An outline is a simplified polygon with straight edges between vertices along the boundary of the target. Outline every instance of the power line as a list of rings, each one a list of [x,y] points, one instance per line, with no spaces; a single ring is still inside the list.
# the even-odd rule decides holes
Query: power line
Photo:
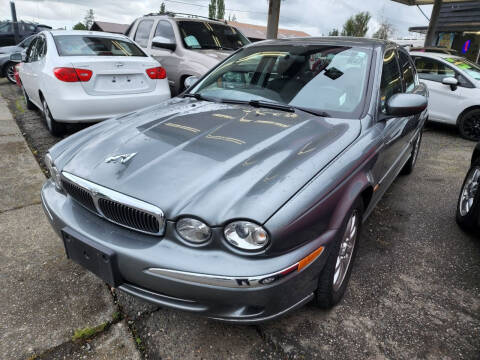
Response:
[[[417,3],[417,7],[427,20],[430,21],[430,19],[423,11]]]
[[[206,8],[208,8],[208,5],[204,5],[191,3],[182,1],[174,0],[163,0],[167,2],[182,4],[199,7]],[[234,9],[230,9],[226,8],[225,11],[235,12],[254,13],[265,15],[267,15],[267,13],[266,12],[254,11],[246,10]]]

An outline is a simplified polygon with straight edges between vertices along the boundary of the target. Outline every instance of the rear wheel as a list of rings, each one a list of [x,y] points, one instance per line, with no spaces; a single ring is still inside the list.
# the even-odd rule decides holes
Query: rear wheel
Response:
[[[46,101],[44,98],[42,98],[43,114],[44,119],[48,129],[51,134],[58,137],[64,134],[65,130],[65,125],[55,120],[51,114],[50,110]]]
[[[362,199],[358,198],[344,220],[343,225],[340,231],[341,236],[329,249],[327,261],[318,281],[318,287],[315,293],[314,303],[321,308],[327,309],[332,307],[338,303],[343,297],[348,283],[358,246],[359,235],[361,227],[364,208]]]
[[[10,62],[5,65],[5,75],[8,80],[12,83],[16,83],[15,75],[15,67],[16,63],[15,63]]]
[[[36,108],[35,106],[30,100],[27,93],[26,92],[24,87],[22,85],[22,90],[23,94],[27,109],[32,110],[34,110]]]
[[[457,206],[456,219],[461,228],[468,231],[474,231],[480,227],[480,159],[478,159],[472,166],[466,176],[460,193]]]
[[[475,109],[467,112],[461,116],[458,125],[459,131],[461,136],[466,139],[476,141],[480,141],[480,109]]]

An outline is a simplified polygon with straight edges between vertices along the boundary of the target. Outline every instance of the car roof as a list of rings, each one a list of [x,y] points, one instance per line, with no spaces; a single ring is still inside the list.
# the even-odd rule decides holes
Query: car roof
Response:
[[[111,33],[98,31],[80,30],[50,30],[48,31],[44,31],[50,33],[54,36],[61,35],[93,35],[103,37],[127,38],[127,36],[120,34]]]
[[[170,13],[170,14],[166,13],[168,14],[148,14],[141,17],[139,19],[151,18],[155,18],[168,19],[175,21],[191,21],[206,22],[222,24],[224,25],[228,25],[225,20],[214,19],[200,16],[198,17],[192,17],[184,16],[188,14],[174,14]]]
[[[410,54],[412,56],[422,56],[430,58],[438,58],[443,59],[447,58],[460,59],[464,60],[464,57],[450,54],[433,52],[423,51],[411,51]]]
[[[266,40],[250,44],[247,46],[270,45],[318,45],[322,44],[329,45],[340,45],[356,47],[367,47],[371,48],[384,47],[388,45],[395,47],[399,47],[399,45],[390,41],[370,38],[350,37],[334,36],[332,37],[301,37],[282,39],[278,39]]]

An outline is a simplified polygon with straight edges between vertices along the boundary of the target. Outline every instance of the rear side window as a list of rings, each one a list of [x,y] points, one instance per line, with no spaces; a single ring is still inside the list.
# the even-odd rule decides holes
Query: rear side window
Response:
[[[384,112],[386,111],[386,104],[389,98],[395,94],[402,92],[402,88],[401,77],[396,54],[395,50],[391,49],[386,51],[384,57],[382,73],[381,82],[380,94],[381,106],[381,111]]]
[[[71,35],[59,35],[54,37],[58,53],[61,56],[135,56],[146,57],[145,53],[133,43],[125,39],[93,36]]]
[[[415,61],[415,65],[417,69],[420,78],[426,80],[434,81],[438,82],[442,82],[443,78],[448,77],[455,77],[455,71],[448,66],[436,60],[422,57],[417,57]]]
[[[404,52],[403,51],[399,51],[399,61],[403,79],[404,80],[406,92],[412,92],[415,87],[415,74],[414,69],[408,55]]]
[[[168,21],[162,20],[158,22],[155,32],[154,36],[160,36],[164,38],[168,39],[174,42],[175,41],[175,37],[174,32],[172,26]]]
[[[139,24],[136,31],[134,40],[142,47],[147,47],[149,38],[154,21],[152,20],[142,20]]]
[[[37,57],[37,45],[39,38],[37,37],[35,37],[31,43],[26,53],[26,62],[29,62],[36,61]]]

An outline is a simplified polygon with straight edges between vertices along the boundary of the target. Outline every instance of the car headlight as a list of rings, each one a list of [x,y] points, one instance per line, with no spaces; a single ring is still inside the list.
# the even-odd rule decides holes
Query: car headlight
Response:
[[[246,250],[258,250],[263,248],[267,245],[269,241],[268,234],[265,229],[261,226],[251,222],[245,221],[236,221],[227,225],[224,230],[224,234],[227,241],[234,246],[241,249]]]
[[[177,222],[176,227],[177,231],[182,238],[187,241],[196,244],[200,244],[206,242],[210,238],[211,234],[211,230],[208,225],[199,220],[191,218],[182,218]]]
[[[56,189],[61,191],[62,189],[60,174],[60,173],[54,164],[50,154],[48,152],[45,157],[45,164],[50,174],[51,178],[54,181]]]

